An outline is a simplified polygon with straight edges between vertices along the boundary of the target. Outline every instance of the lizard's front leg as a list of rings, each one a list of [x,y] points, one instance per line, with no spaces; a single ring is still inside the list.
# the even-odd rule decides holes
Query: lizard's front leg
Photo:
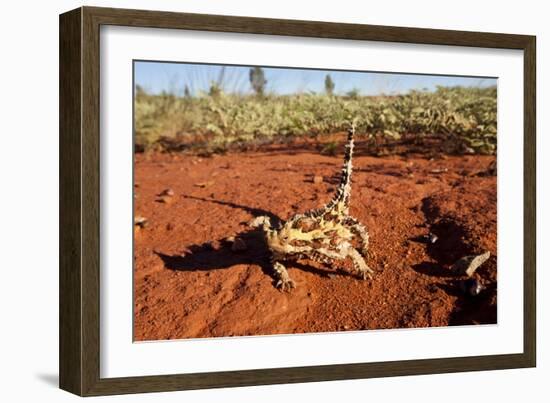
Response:
[[[359,240],[361,247],[361,253],[364,257],[368,257],[369,236],[367,231],[365,228],[358,220],[351,216],[347,216],[344,223],[349,229],[355,237],[359,238]]]
[[[278,261],[277,262],[273,256],[271,262],[275,277],[276,281],[276,287],[282,291],[289,291],[296,286],[294,281],[290,277],[286,268],[283,264]]]

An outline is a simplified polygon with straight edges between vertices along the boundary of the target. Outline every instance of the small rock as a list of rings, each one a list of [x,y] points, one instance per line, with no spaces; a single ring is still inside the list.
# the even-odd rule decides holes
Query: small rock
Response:
[[[478,280],[474,279],[469,279],[460,282],[460,287],[461,291],[468,295],[472,296],[476,296],[480,294],[485,288]]]
[[[466,275],[471,278],[475,272],[490,256],[490,252],[488,251],[480,255],[471,255],[463,257],[453,264],[452,269],[455,273],[462,275]]]
[[[242,251],[247,250],[247,246],[245,242],[241,239],[240,238],[236,238],[231,247],[231,250],[235,252],[238,252]]]
[[[166,196],[173,197],[174,195],[174,191],[172,189],[168,188],[166,189],[165,189],[160,193],[157,195],[160,197]]]
[[[448,172],[448,169],[446,168],[436,168],[438,169],[433,169],[429,171],[432,174],[439,174]]]
[[[432,244],[436,243],[438,239],[437,235],[433,234],[434,233],[429,233],[427,237],[428,237],[428,242]]]
[[[134,225],[140,228],[145,228],[148,224],[148,220],[144,217],[140,216],[136,216],[134,219]]]
[[[169,222],[166,226],[166,228],[168,231],[172,231],[175,227],[175,225],[174,224],[170,222],[170,224]]]
[[[315,184],[319,184],[323,183],[323,177],[321,176],[315,175],[313,178],[313,183]]]

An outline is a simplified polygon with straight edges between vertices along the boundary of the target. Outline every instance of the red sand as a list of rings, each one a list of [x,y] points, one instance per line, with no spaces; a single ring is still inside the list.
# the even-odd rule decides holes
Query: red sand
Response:
[[[136,154],[135,177],[135,215],[147,218],[148,226],[135,230],[134,307],[136,340],[144,340],[335,331],[496,323],[496,176],[487,175],[487,168],[496,158],[489,156],[445,156],[433,159],[416,156],[369,157],[357,155],[354,160],[351,213],[366,225],[371,239],[368,265],[376,271],[372,280],[363,281],[341,269],[326,267],[305,261],[287,266],[298,287],[288,294],[275,289],[268,264],[268,254],[259,234],[246,225],[253,217],[270,213],[285,219],[298,212],[320,207],[330,199],[339,180],[342,156],[324,156],[313,150],[278,147],[266,152],[247,152],[202,158],[194,156],[162,154]],[[491,251],[491,257],[474,275],[487,288],[477,297],[468,296],[460,289],[460,277],[450,271],[451,264],[463,255]],[[224,238],[239,235],[249,247],[246,251],[234,252]],[[438,241],[431,245],[418,238],[431,232],[438,236]],[[157,195],[169,187],[175,193],[163,203]],[[312,177],[321,175],[323,183],[314,183]]]

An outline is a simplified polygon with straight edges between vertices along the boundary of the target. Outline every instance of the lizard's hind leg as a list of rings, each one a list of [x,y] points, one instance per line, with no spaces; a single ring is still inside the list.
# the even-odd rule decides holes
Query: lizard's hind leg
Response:
[[[276,282],[275,286],[282,291],[289,291],[296,286],[294,281],[290,277],[286,268],[283,264],[277,261],[272,257],[271,262],[272,267],[274,274]]]
[[[369,236],[367,231],[365,228],[358,220],[351,216],[347,216],[345,220],[344,219],[344,224],[348,227],[355,237],[359,238],[361,254],[365,257],[369,257],[368,256]]]

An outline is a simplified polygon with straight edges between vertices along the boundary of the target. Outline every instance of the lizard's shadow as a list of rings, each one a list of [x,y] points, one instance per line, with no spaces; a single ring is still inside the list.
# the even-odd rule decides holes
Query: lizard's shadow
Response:
[[[217,240],[212,242],[188,246],[185,253],[177,255],[169,255],[158,251],[154,252],[163,262],[166,269],[175,271],[192,272],[226,269],[242,264],[259,266],[265,274],[272,278],[275,285],[274,274],[269,261],[270,253],[264,238],[261,228],[252,228],[236,234],[235,238],[243,241],[246,246],[246,250],[232,251],[231,243],[224,239]],[[221,204],[244,210],[256,216],[269,216],[273,224],[281,222],[280,218],[272,213],[261,209],[244,206],[230,202],[202,198],[184,195],[183,197],[192,198],[196,200]],[[295,268],[324,277],[334,274],[348,275],[346,271],[316,268],[299,262],[292,261],[287,263],[288,267]]]
[[[199,201],[214,203],[234,208],[243,210],[247,212],[255,217],[262,216],[266,216],[270,218],[272,225],[276,225],[282,222],[282,219],[278,216],[270,211],[259,208],[251,207],[239,204],[232,202],[213,199],[208,199],[200,197],[188,195],[183,194],[182,197]]]

